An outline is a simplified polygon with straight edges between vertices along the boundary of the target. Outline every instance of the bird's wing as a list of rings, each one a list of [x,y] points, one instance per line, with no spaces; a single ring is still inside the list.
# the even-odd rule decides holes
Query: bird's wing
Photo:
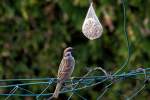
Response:
[[[68,72],[64,71],[69,68],[69,60],[64,58],[63,58],[60,64],[58,72],[58,76],[56,77],[60,78],[64,78]]]

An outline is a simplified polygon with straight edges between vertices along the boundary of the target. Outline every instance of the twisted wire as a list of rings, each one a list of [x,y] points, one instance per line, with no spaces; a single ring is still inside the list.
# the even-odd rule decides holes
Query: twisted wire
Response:
[[[106,85],[104,89],[104,92],[96,99],[98,100],[103,97],[104,94],[108,91],[109,87],[115,83],[116,82],[124,80],[130,78],[135,78],[135,80],[138,76],[140,79],[140,76],[146,76],[144,81],[150,78],[150,68],[140,68],[141,69],[140,71],[138,67],[138,69],[127,72],[124,72],[120,74],[115,75],[111,75],[112,79],[112,80],[107,76],[106,75],[94,76],[87,76],[83,78],[84,77],[75,77],[72,79],[66,80],[65,83],[70,83],[73,87],[75,84],[76,88],[72,89],[72,88],[65,89],[63,90],[62,88],[61,94],[64,93],[72,92],[74,93],[83,99],[84,98],[75,91],[79,91],[83,89],[92,87],[107,81],[110,81],[110,84]],[[40,97],[46,97],[51,95],[54,93],[44,93],[52,84],[56,84],[57,80],[56,78],[34,78],[32,79],[13,79],[13,81],[29,81],[31,80],[38,81],[40,80],[42,82],[28,82],[20,84],[16,84],[2,85],[0,86],[0,90],[6,88],[4,89],[10,88],[14,88],[12,89],[11,89],[9,93],[3,93],[5,94],[0,93],[0,96],[7,96],[6,99],[7,100],[12,96],[31,96],[36,97],[37,100]],[[32,86],[34,85],[46,85],[46,87],[40,94],[36,93],[34,93],[31,91],[24,88],[24,86]],[[144,85],[139,89],[135,90],[132,95],[127,99],[130,99],[134,97],[141,91],[142,91],[145,86],[144,82],[143,82]],[[3,79],[5,80],[0,80],[0,82],[12,82],[12,79]],[[28,93],[14,93],[19,89],[23,90],[21,91],[25,91]],[[77,85],[82,85],[81,87],[77,87]],[[71,80],[73,81],[71,84]],[[143,71],[141,70],[145,70]],[[65,88],[65,86],[63,87]]]

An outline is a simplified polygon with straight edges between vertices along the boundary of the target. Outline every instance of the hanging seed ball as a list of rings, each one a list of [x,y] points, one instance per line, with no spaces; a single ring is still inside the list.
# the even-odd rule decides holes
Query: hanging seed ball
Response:
[[[82,27],[82,31],[85,36],[89,39],[92,40],[100,37],[102,33],[103,30],[102,27],[99,22],[98,22],[93,18],[87,18],[84,23]]]

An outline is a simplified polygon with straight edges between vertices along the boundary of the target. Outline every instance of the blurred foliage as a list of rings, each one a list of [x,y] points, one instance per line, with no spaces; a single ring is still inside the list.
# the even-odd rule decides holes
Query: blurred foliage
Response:
[[[89,0],[0,0],[0,75],[1,79],[16,78],[48,77],[55,77],[57,73],[58,67],[61,59],[64,48],[68,46],[75,48],[74,54],[76,61],[76,67],[74,71],[73,76],[80,76],[84,75],[91,66],[100,66],[109,71],[113,72],[117,70],[125,60],[127,57],[127,48],[125,38],[123,31],[123,11],[122,6],[120,0],[93,0],[95,9],[98,17],[103,26],[104,30],[103,35],[99,39],[91,41],[84,36],[81,31],[82,24],[89,6]],[[132,53],[128,66],[126,70],[134,69],[140,66],[146,67],[150,66],[150,9],[150,0],[129,0],[127,8],[127,29],[131,45],[131,49]],[[111,88],[109,92],[105,95],[103,99],[108,100],[112,100],[123,99],[123,96],[127,96],[133,89],[133,83],[136,84],[136,83],[130,80],[123,83],[118,83]],[[97,89],[94,87],[88,90],[88,93],[86,90],[80,91],[82,95],[86,97],[94,100],[101,92],[102,88],[104,84],[97,86]],[[136,100],[145,100],[146,98],[150,98],[148,95],[148,91],[145,90],[142,94],[138,96]],[[72,96],[74,100],[80,99],[76,96]],[[25,99],[27,100],[34,99],[28,97]],[[34,89],[32,90],[36,91],[39,89]]]

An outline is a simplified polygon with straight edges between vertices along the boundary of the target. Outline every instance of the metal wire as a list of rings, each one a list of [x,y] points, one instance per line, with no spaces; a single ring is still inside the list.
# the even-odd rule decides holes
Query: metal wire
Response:
[[[102,97],[104,96],[104,95],[107,91],[111,85],[112,85],[116,82],[124,80],[130,78],[134,78],[142,76],[146,74],[147,77],[145,77],[146,79],[150,77],[150,68],[144,68],[145,72],[134,70],[133,70],[129,72],[124,72],[120,74],[116,75],[112,75],[113,80],[110,80],[107,75],[94,76],[90,76],[88,77],[86,73],[86,77],[74,77],[72,80],[73,82],[71,83],[71,79],[70,79],[64,82],[71,84],[70,85],[75,87],[73,88],[75,89],[69,88],[61,91],[60,94],[65,93],[72,92],[76,94],[78,93],[75,91],[79,91],[83,89],[92,87],[107,81],[110,81],[110,84],[106,85],[104,89],[104,92],[97,98],[98,100]],[[40,82],[35,82],[18,84],[14,84],[2,85],[0,86],[0,90],[3,89],[7,89],[12,88],[9,93],[3,93],[5,94],[0,93],[0,96],[6,96],[6,100],[12,96],[32,96],[37,98],[38,99],[40,97],[46,97],[51,95],[54,93],[44,93],[52,84],[56,84],[57,79],[53,78],[38,78],[34,78],[34,81],[36,81],[36,79],[39,81],[39,79],[42,81]],[[24,88],[24,86],[34,86],[37,85],[45,85],[46,87],[46,88],[42,90],[40,94],[37,93],[33,93],[33,92],[29,90]],[[145,85],[143,81],[144,86],[143,84],[142,88],[135,90],[133,95],[131,95],[130,99],[136,96],[143,88],[143,85],[145,88]],[[30,79],[13,79],[13,81],[19,81],[17,80],[24,81],[30,81]],[[12,82],[12,80],[11,79],[8,79],[4,80],[0,80],[0,82]],[[28,93],[15,93],[16,91],[20,91],[19,89],[21,89],[21,91],[26,91]],[[79,97],[85,98],[78,94]],[[45,82],[45,79],[46,79],[47,82]],[[80,85],[80,87],[76,86],[79,85]],[[115,79],[115,82],[114,81]],[[65,86],[64,87],[65,89]]]
[[[146,88],[146,84],[145,84],[150,77],[150,68],[140,68],[130,71],[126,72],[122,72],[124,68],[126,68],[130,59],[131,54],[130,53],[130,43],[128,37],[126,22],[126,0],[122,0],[123,11],[124,25],[123,24],[125,37],[127,44],[128,52],[128,56],[126,60],[122,66],[116,71],[115,70],[114,74],[110,75],[103,69],[101,67],[97,67],[93,69],[88,72],[84,76],[80,77],[74,77],[70,79],[65,81],[65,83],[70,84],[66,86],[63,86],[63,88],[60,93],[61,94],[71,92],[73,93],[68,97],[68,100],[70,100],[74,94],[84,100],[88,100],[87,99],[79,94],[78,93],[77,91],[83,90],[83,89],[92,87],[105,82],[110,82],[104,87],[104,91],[97,97],[97,100],[100,100],[107,92],[112,85],[120,81],[124,81],[125,79],[132,78],[136,79],[137,77],[141,78],[141,76],[145,76],[144,82],[143,82],[141,87],[134,90],[132,94],[127,98],[127,100],[131,100],[133,98],[137,95],[145,88]],[[23,79],[25,78],[19,79],[4,79],[0,80],[0,83],[5,83],[5,85],[0,85],[0,90],[9,90],[10,88],[10,92],[8,93],[0,93],[0,96],[6,96],[5,100],[8,100],[10,97],[15,96],[25,97],[28,96],[35,97],[36,99],[37,100],[41,97],[49,97],[54,94],[52,93],[47,92],[48,89],[51,88],[52,85],[57,83],[57,78],[51,78],[47,77],[49,78],[41,78]],[[39,93],[35,93],[31,90],[25,88],[30,86],[45,86],[45,88]],[[100,70],[104,72],[104,75],[93,76],[89,76],[91,72],[95,71],[99,70]],[[17,82],[15,81],[23,82],[25,83],[17,84],[8,84],[11,82]],[[18,92],[16,91],[22,91],[26,93]],[[89,0],[90,4],[92,1],[93,0]],[[71,87],[71,88],[69,87],[70,85]]]

